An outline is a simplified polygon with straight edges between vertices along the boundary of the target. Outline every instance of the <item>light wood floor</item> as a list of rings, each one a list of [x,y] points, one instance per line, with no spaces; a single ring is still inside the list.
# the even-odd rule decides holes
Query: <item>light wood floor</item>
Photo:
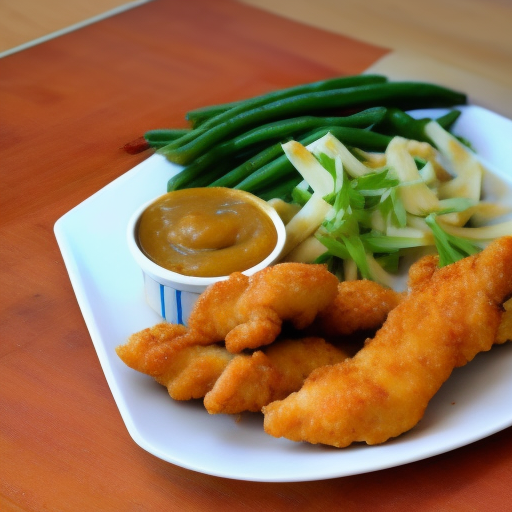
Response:
[[[512,0],[262,0],[240,0],[274,13],[402,52],[422,55],[439,61],[512,90]],[[4,52],[34,40],[118,8],[139,3],[144,0],[131,1],[123,0],[0,0],[0,52]],[[157,1],[187,1],[183,0],[152,0]]]

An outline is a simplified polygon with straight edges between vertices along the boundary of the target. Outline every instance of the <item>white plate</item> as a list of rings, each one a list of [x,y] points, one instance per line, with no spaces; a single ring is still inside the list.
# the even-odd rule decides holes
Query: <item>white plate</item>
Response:
[[[472,363],[455,371],[430,404],[422,421],[412,430],[396,439],[379,446],[356,445],[343,449],[309,445],[271,437],[262,430],[262,415],[245,413],[240,418],[224,415],[208,415],[200,402],[176,402],[170,399],[165,388],[155,383],[153,379],[130,369],[117,357],[114,348],[134,332],[157,323],[160,319],[144,301],[141,273],[129,254],[125,240],[125,227],[131,214],[138,205],[164,192],[167,179],[179,169],[159,156],[152,156],[60,218],[55,226],[55,232],[75,292],[108,383],[129,433],[140,446],[161,459],[198,472],[241,480],[276,482],[317,480],[369,472],[404,464],[448,451],[483,438],[512,425],[512,344],[494,347],[490,352],[478,355]],[[482,108],[470,106],[464,108],[455,131],[471,140],[481,156],[506,183],[505,187],[491,188],[510,202],[512,194],[512,162],[508,154],[512,137],[512,122]],[[429,113],[439,115],[441,110]]]

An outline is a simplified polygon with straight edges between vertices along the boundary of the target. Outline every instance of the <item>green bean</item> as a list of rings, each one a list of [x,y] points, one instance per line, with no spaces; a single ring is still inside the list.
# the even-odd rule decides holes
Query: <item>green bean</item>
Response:
[[[200,128],[194,128],[191,132],[176,140],[170,143],[168,149],[176,149],[192,142],[206,130],[226,121],[237,115],[249,110],[261,107],[272,102],[291,97],[308,92],[328,90],[335,88],[339,89],[375,83],[382,83],[387,81],[386,77],[379,75],[356,75],[352,76],[331,79],[318,82],[301,85],[293,88],[279,90],[259,96],[233,103],[230,108],[215,115],[200,124]],[[202,112],[209,108],[217,108],[218,106],[211,107],[203,107]],[[188,164],[191,160],[179,163]]]
[[[186,113],[185,119],[189,121],[194,129],[201,127],[206,121],[227,111],[242,104],[245,100],[242,100],[234,102],[216,105],[201,107]]]
[[[276,159],[257,170],[232,188],[244,190],[253,193],[257,195],[258,191],[269,187],[281,180],[286,180],[291,178],[296,172],[296,170],[288,159],[286,155],[282,155]]]
[[[376,125],[375,130],[381,132],[391,135],[397,135],[405,138],[432,143],[426,134],[424,129],[427,123],[431,122],[433,118],[423,118],[417,119],[397,108],[390,108],[387,112],[381,122]],[[448,129],[455,121],[459,117],[461,112],[458,110],[452,110],[452,111],[436,119],[436,120],[443,128]]]
[[[393,136],[399,136],[410,139],[421,141],[426,141],[426,136],[424,130],[425,125],[432,119],[416,119],[399,109],[393,108],[394,109],[389,109],[381,126],[376,126],[375,130],[379,131],[382,127],[383,132]]]
[[[137,154],[151,148],[157,149],[165,146],[169,144],[174,140],[183,136],[191,130],[189,129],[157,129],[155,130],[151,130],[145,133],[144,136],[138,138],[124,145],[124,150],[131,154]]]
[[[203,169],[202,167],[203,158],[201,157],[168,180],[167,187],[168,192],[185,188],[208,186],[213,182],[229,172],[235,165],[235,167],[251,158],[256,154],[262,151],[264,147],[268,147],[268,143],[264,146],[257,144],[256,146],[240,150],[238,153],[232,155],[228,158],[218,159]]]
[[[335,126],[323,128],[312,133],[299,140],[304,146],[317,140],[329,132],[342,142],[347,145],[373,151],[384,151],[392,137],[362,129]],[[281,180],[289,179],[297,172],[286,156],[285,154],[260,168],[232,188],[245,190],[257,194],[260,190],[270,186]]]
[[[212,186],[232,187],[244,179],[264,165],[274,160],[283,153],[281,142],[273,145],[258,153],[254,156],[240,165],[234,168],[208,185],[214,187]]]
[[[461,114],[461,110],[453,109],[444,115],[437,118],[436,121],[439,124],[446,130],[450,130],[453,125],[458,118],[459,118]]]
[[[178,138],[190,132],[190,129],[184,129],[182,130],[178,129],[166,130],[163,129],[159,130],[155,130],[153,131],[160,132],[155,135],[147,131],[144,135],[144,139],[147,143],[149,147],[157,150],[166,146]]]
[[[311,135],[311,137],[317,136],[311,142],[324,135],[329,132],[343,143],[348,146],[356,147],[368,151],[384,151],[391,140],[391,137],[366,129],[350,128],[335,126],[320,130],[315,134]],[[302,144],[309,144],[310,142],[306,142]]]
[[[164,141],[169,141],[175,140],[190,132],[191,130],[187,128],[182,129],[156,129],[150,130],[144,133],[144,137],[151,145],[151,142]]]
[[[231,114],[239,113],[245,110],[251,109],[277,100],[294,96],[308,92],[321,91],[350,87],[373,83],[382,83],[387,81],[386,76],[376,75],[354,75],[334,78],[300,85],[288,88],[276,90],[265,94],[234,102],[203,107],[187,112],[186,119],[192,122],[194,127],[201,125],[202,127],[211,126],[223,120],[224,119],[217,119],[207,124],[203,122],[226,112],[235,108],[237,112],[231,112]]]
[[[415,82],[397,82],[395,83],[381,83],[343,89],[338,89],[304,94],[280,100],[239,114],[213,127],[190,142],[178,148],[172,149],[167,146],[166,156],[170,161],[180,164],[187,164],[209,149],[218,142],[243,129],[258,124],[314,111],[339,108],[361,108],[373,106],[394,106],[400,108],[409,108],[443,106],[463,103],[467,100],[464,94],[434,84]]]
[[[181,188],[185,188],[190,181],[195,179],[206,169],[219,160],[228,158],[245,148],[250,147],[262,142],[280,140],[289,136],[324,126],[344,126],[367,127],[379,122],[383,119],[386,113],[386,109],[382,107],[376,107],[350,116],[342,117],[320,117],[306,116],[284,120],[263,125],[216,146],[197,158],[180,173],[168,182],[168,190],[175,190]],[[166,148],[162,148],[159,152],[166,156]]]
[[[171,140],[164,140],[160,141],[156,140],[149,140],[151,141],[147,141],[148,146],[153,149],[158,150],[168,145],[173,141]]]
[[[229,161],[222,161],[213,166],[206,172],[188,181],[185,186],[177,186],[175,178],[181,174],[181,172],[168,180],[167,187],[167,192],[173,191],[182,188],[189,188],[210,186],[211,183],[228,172],[233,164]]]
[[[291,202],[292,198],[292,190],[304,179],[299,175],[295,175],[289,179],[282,182],[277,185],[273,185],[258,192],[258,196],[262,199],[266,201],[277,198],[277,199],[281,199],[287,202]]]

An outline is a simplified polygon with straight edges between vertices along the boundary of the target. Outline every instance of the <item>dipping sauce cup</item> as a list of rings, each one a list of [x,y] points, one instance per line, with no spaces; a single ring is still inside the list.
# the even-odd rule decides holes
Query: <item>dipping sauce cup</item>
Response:
[[[144,204],[137,209],[130,219],[127,228],[127,243],[132,256],[142,270],[146,300],[149,305],[167,322],[178,324],[186,324],[191,311],[199,295],[210,285],[216,282],[227,279],[230,275],[200,276],[187,275],[165,268],[149,256],[142,246],[139,235],[139,229],[141,225],[141,217],[159,201],[168,200],[168,196],[185,191],[178,191],[165,194]],[[276,210],[265,201],[250,193],[239,190],[220,188],[196,189],[200,194],[227,195],[230,201],[248,204],[270,220],[276,232],[276,241],[272,250],[260,261],[241,271],[246,275],[250,275],[274,263],[278,260],[286,239],[286,233],[284,224]],[[193,210],[201,209],[201,199],[193,202]],[[222,223],[214,219],[215,229],[222,229]],[[203,250],[203,257],[208,258],[209,250]],[[162,241],[167,242],[166,237],[161,237]],[[195,189],[186,189],[192,193]],[[204,195],[201,196],[204,204]]]

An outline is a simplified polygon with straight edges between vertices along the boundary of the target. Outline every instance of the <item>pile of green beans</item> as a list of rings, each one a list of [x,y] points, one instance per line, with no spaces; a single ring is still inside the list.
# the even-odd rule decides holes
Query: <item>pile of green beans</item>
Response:
[[[387,78],[381,75],[354,75],[356,76],[339,77],[311,83],[304,84],[290,88],[282,89],[244,100],[232,103],[204,107],[187,112],[186,119],[195,127],[207,128],[226,120],[236,114],[268,104],[283,99],[303,94],[338,89],[353,87],[375,83],[383,83],[387,81]],[[229,115],[225,113],[229,111]]]
[[[386,77],[379,75],[354,75],[356,76],[341,77],[305,84],[290,88],[273,91],[269,93],[232,103],[209,106],[187,112],[186,119],[191,123],[193,130],[181,137],[175,137],[175,130],[170,130],[168,144],[166,150],[166,155],[172,162],[171,151],[179,148],[194,140],[212,128],[224,122],[230,122],[233,118],[251,110],[259,109],[271,103],[305,94],[327,91],[334,89],[338,90],[366,85],[386,82]],[[184,164],[188,162],[175,162]]]
[[[403,111],[420,108],[452,107],[465,104],[467,100],[465,94],[439,85],[421,82],[391,82],[382,75],[357,75],[326,80],[275,91],[244,100],[199,108],[188,112],[186,117],[192,128],[151,130],[144,134],[145,142],[170,161],[185,167],[182,171],[170,179],[167,185],[168,191],[201,186],[219,186],[243,189],[265,198],[283,195],[300,181],[300,177],[284,155],[281,144],[294,138],[305,145],[330,132],[346,145],[372,151],[383,151],[394,135],[430,142],[423,131],[428,119],[415,119]],[[448,130],[461,113],[456,109],[435,120]]]

